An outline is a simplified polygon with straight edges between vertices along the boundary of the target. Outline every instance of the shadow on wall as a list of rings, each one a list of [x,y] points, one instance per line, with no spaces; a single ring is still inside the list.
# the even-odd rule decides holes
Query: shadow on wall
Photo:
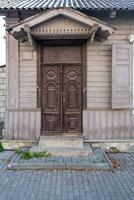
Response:
[[[1,65],[0,68],[0,139],[2,139],[2,131],[4,128],[5,112],[5,107],[6,91],[6,67],[5,65]]]
[[[2,134],[4,127],[4,121],[0,122],[0,139],[4,138],[3,137]]]

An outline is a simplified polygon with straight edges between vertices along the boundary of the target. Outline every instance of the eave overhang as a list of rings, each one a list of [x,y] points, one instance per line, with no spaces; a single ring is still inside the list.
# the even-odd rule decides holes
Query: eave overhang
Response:
[[[25,20],[17,24],[9,29],[8,30],[12,36],[13,35],[17,40],[24,41],[28,40],[32,41],[35,39],[74,39],[72,38],[79,39],[86,39],[93,38],[93,37],[101,40],[102,41],[106,40],[110,34],[111,35],[115,30],[115,28],[104,22],[96,18],[87,15],[75,10],[68,8],[61,8],[57,9],[51,9],[47,11],[40,13],[28,18]],[[59,16],[66,18],[66,19],[70,19],[77,23],[81,25],[81,27],[77,25],[77,29],[74,25],[74,28],[67,26],[69,27],[64,27],[64,24],[60,29],[58,28],[48,28],[48,24],[46,27],[46,23],[48,23],[57,17],[61,17]],[[39,25],[43,24],[41,27]]]

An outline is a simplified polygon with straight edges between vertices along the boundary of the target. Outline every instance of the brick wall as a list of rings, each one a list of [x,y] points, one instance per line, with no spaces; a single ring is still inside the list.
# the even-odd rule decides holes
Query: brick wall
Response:
[[[6,71],[5,73],[6,69],[5,71],[5,66],[0,66],[0,122],[3,121],[4,121],[5,115],[5,105],[6,91]]]

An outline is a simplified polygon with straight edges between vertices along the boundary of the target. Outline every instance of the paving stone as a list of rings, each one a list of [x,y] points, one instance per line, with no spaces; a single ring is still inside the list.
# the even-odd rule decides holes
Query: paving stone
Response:
[[[38,171],[26,170],[18,171],[6,170],[7,160],[14,156],[13,152],[4,152],[0,154],[0,200],[133,200],[134,198],[134,153],[110,154],[111,159],[117,160],[121,165],[120,167],[113,170],[113,172],[103,171],[76,171],[68,170],[64,171],[60,170],[49,171],[51,170],[41,171],[43,170]]]

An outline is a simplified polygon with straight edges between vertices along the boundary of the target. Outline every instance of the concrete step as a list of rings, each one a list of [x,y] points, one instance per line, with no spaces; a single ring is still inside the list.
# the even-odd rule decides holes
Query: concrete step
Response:
[[[52,157],[53,156],[58,157],[63,156],[61,157],[70,156],[68,157],[72,156],[71,157],[77,156],[75,157],[80,156],[87,156],[92,155],[92,150],[91,146],[87,147],[79,148],[75,148],[65,147],[67,148],[61,147],[44,147],[34,146],[29,150],[32,152],[41,152],[46,151],[50,153]]]
[[[39,142],[39,147],[42,148],[46,147],[47,148],[83,148],[83,139],[82,137],[78,137],[64,136],[41,136]]]
[[[94,169],[101,170],[112,170],[113,168],[113,166],[109,158],[102,148],[94,147],[96,148],[92,148],[92,155],[90,156],[84,157],[86,156],[81,157],[77,156],[72,157],[68,156],[62,157],[56,157],[52,156],[45,158],[40,158],[25,160],[21,159],[21,155],[19,154],[13,156],[11,161],[8,165],[8,169],[15,170],[62,170],[88,170],[86,169],[93,170],[91,169],[96,170]]]

